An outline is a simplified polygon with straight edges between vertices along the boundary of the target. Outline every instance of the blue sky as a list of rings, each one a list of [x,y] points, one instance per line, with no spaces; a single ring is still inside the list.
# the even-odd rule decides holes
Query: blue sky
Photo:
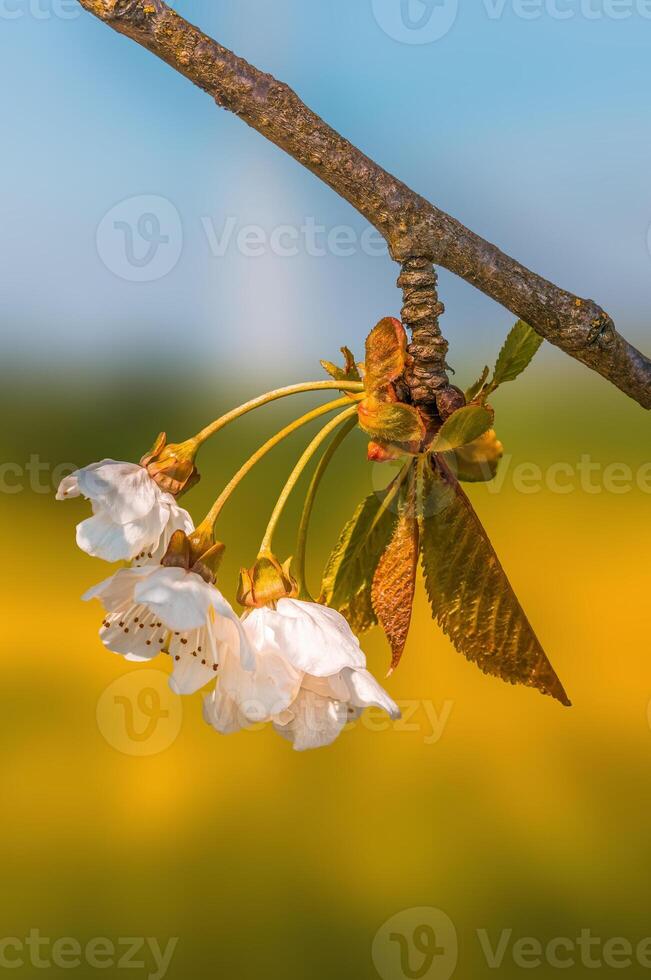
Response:
[[[252,349],[264,367],[311,364],[349,342],[360,352],[364,336],[379,317],[399,312],[395,265],[364,235],[366,222],[319,181],[152,56],[76,9],[74,0],[0,0],[0,32],[5,80],[0,99],[6,137],[0,164],[3,199],[0,302],[3,356],[24,360],[103,358],[127,363],[147,354],[238,366]],[[647,237],[651,220],[651,129],[649,122],[651,3],[647,0],[471,0],[412,0],[401,9],[401,0],[177,0],[174,7],[241,55],[291,84],[312,107],[366,152],[421,193],[543,275],[606,306],[627,336],[648,350],[651,262]],[[513,316],[446,272],[441,277],[453,363],[492,355]],[[146,251],[162,235],[169,239],[150,268]],[[128,233],[139,265],[124,265]]]

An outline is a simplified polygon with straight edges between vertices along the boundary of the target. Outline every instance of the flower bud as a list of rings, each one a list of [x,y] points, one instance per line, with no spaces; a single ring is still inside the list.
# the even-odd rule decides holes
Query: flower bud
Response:
[[[180,567],[198,575],[210,584],[214,584],[225,548],[221,542],[214,542],[211,535],[209,540],[199,530],[188,537],[183,531],[176,531],[170,541],[167,551],[161,561],[161,565],[168,567]]]
[[[163,491],[178,496],[186,492],[199,482],[200,477],[194,462],[197,446],[192,440],[181,444],[167,444],[167,438],[165,433],[160,433],[150,451],[143,456],[140,463]]]
[[[372,441],[368,443],[367,457],[370,462],[383,463],[397,460],[405,457],[405,449],[397,445],[379,441]]]
[[[444,422],[458,410],[466,406],[466,399],[464,394],[457,386],[449,385],[436,395],[436,407],[441,418]]]
[[[298,594],[298,584],[290,573],[291,557],[283,565],[271,554],[259,556],[254,566],[250,569],[242,569],[240,573],[240,579],[237,597],[239,604],[251,608],[256,608],[272,604],[283,598],[296,598]]]

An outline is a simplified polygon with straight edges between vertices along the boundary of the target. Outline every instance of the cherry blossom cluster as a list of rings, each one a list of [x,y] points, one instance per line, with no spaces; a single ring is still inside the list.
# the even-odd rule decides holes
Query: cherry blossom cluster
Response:
[[[174,479],[164,479],[148,457],[140,464],[102,460],[77,471],[62,481],[56,499],[83,497],[91,502],[93,514],[77,526],[77,544],[86,553],[109,562],[127,563],[104,581],[90,589],[83,598],[100,600],[106,613],[99,633],[105,647],[129,661],[147,662],[164,653],[172,661],[171,688],[177,695],[191,695],[205,687],[204,718],[220,734],[229,734],[266,721],[299,751],[332,744],[346,724],[372,705],[385,710],[393,719],[400,716],[396,705],[367,670],[365,656],[347,621],[339,612],[318,603],[292,597],[291,586],[285,589],[255,589],[256,573],[250,575],[245,612],[240,618],[215,584],[211,549],[197,532],[190,514],[178,505],[175,495],[164,487],[179,489]],[[282,582],[284,569],[268,556],[267,569]]]

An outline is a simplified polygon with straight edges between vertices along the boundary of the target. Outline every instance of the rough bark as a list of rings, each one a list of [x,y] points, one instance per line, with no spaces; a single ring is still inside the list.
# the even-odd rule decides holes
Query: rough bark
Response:
[[[437,288],[437,274],[428,259],[410,258],[404,262],[397,284],[403,291],[404,303],[401,314],[402,322],[412,331],[412,342],[408,348],[412,361],[407,370],[406,378],[412,402],[422,408],[431,416],[445,420],[457,410],[465,405],[465,395],[449,382],[447,361],[448,343],[442,334],[438,319],[444,312],[444,306],[439,300]]]
[[[147,48],[212,96],[219,105],[231,111],[301,163],[353,205],[385,237],[392,257],[401,264],[414,257],[449,269],[503,305],[556,346],[603,376],[648,410],[651,406],[651,361],[628,343],[616,330],[611,317],[592,300],[579,298],[538,276],[414,192],[358,150],[309,109],[288,86],[255,68],[184,20],[161,0],[79,0],[82,6],[110,26]],[[421,372],[427,370],[426,362],[420,363]]]

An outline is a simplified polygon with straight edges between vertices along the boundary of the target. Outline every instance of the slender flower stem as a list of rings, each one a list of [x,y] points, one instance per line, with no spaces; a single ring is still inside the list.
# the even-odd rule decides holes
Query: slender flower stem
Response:
[[[345,439],[355,427],[357,421],[351,417],[335,436],[321,458],[315,471],[306,496],[298,533],[295,559],[296,567],[296,575],[299,591],[299,598],[311,600],[306,583],[306,556],[308,532],[317,492],[323,477],[332,459]]]
[[[396,477],[393,479],[386,489],[384,498],[378,511],[375,516],[368,533],[371,534],[384,515],[394,503],[399,494],[404,483],[414,465],[414,460],[411,458],[404,463]]]
[[[215,523],[227,501],[244,478],[267,453],[298,429],[323,415],[336,410],[345,406],[350,406],[350,398],[345,397],[325,404],[296,419],[273,436],[252,455],[242,466],[224,489],[203,521],[201,526],[212,531]],[[356,404],[349,409],[349,413],[357,412],[357,398]]]
[[[428,459],[425,454],[421,454],[418,458],[416,466],[416,499],[417,515],[419,519],[424,513],[424,490],[425,468],[428,463]]]
[[[259,550],[259,556],[271,552],[272,539],[279,520],[291,493],[301,476],[303,471],[320,446],[337,427],[357,414],[357,405],[348,408],[337,416],[321,429],[308,446],[294,468],[278,500],[271,517]]]
[[[271,391],[257,397],[230,411],[210,424],[189,441],[194,444],[197,448],[231,422],[258,408],[288,396],[303,393],[333,390],[346,391],[356,394],[363,391],[363,384],[359,382],[351,382],[331,380],[300,383]]]

